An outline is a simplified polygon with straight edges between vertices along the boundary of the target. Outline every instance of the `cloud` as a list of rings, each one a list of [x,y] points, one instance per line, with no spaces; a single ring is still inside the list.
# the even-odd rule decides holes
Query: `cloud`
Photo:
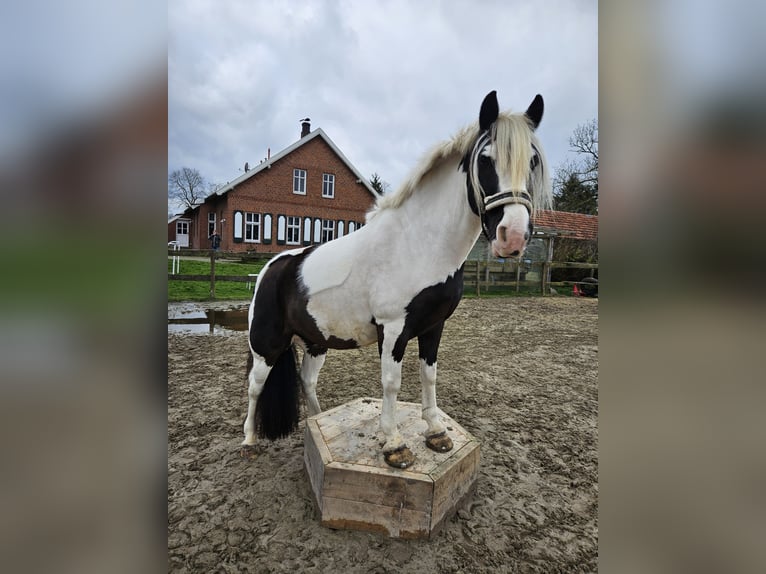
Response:
[[[572,129],[597,115],[597,18],[595,5],[564,1],[541,5],[533,2],[431,3],[389,2],[296,2],[171,3],[169,11],[169,170],[185,165],[199,169],[209,181],[222,182],[233,180],[246,160],[253,164],[299,139],[299,119],[310,116],[313,128],[322,127],[364,175],[377,172],[396,188],[425,151],[477,117],[482,98],[496,88],[502,108],[524,110],[536,93],[543,93],[548,107],[540,132],[554,166],[565,158]]]

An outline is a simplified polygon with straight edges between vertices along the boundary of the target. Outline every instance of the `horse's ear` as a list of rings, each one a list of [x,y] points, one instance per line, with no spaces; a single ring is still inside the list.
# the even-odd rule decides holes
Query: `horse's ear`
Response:
[[[537,94],[528,108],[525,113],[525,114],[531,121],[535,130],[539,125],[543,116],[544,106],[543,97],[539,94]]]
[[[499,108],[495,89],[493,90],[483,100],[480,111],[479,124],[481,131],[485,131],[497,120],[499,112]]]

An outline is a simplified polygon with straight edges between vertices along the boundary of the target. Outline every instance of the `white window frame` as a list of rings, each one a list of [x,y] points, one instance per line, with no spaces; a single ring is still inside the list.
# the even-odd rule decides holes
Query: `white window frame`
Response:
[[[286,227],[286,244],[291,245],[300,245],[301,241],[301,218],[298,216],[287,216]]]
[[[335,220],[322,220],[322,226],[321,243],[325,243],[331,241],[335,238]]]
[[[208,237],[212,235],[216,232],[216,213],[214,212],[209,212],[208,217]]]
[[[261,223],[262,219],[260,213],[255,213],[245,212],[245,237],[244,241],[248,243],[261,243]],[[258,232],[256,234],[252,231]]]
[[[322,196],[323,198],[334,199],[334,186],[335,178],[334,174],[324,173],[323,175]]]
[[[306,195],[306,187],[307,173],[305,169],[295,168],[293,178],[293,193],[300,195]]]

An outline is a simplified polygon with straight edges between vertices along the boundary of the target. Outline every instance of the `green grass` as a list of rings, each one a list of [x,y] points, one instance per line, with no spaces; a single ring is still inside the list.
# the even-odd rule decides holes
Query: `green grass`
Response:
[[[168,279],[168,301],[201,301],[210,299],[210,283],[206,281],[182,281]],[[254,292],[246,287],[246,283],[223,281],[217,281],[215,286],[216,292],[215,300],[250,300]],[[243,276],[252,273],[259,273],[266,263],[260,262],[250,264],[240,263],[227,263],[216,261],[216,276],[227,275]],[[183,260],[183,258],[180,262],[180,274],[189,275],[210,274],[210,261]],[[169,257],[168,262],[168,274],[171,270],[171,261]]]
[[[171,279],[168,282],[168,301],[199,301],[210,300],[210,283],[205,281],[175,281]],[[245,283],[220,281],[216,283],[216,300],[248,300],[252,298],[253,291],[247,288]],[[530,288],[522,286],[519,292],[515,291],[515,286],[504,286],[500,287],[492,287],[488,290],[481,289],[481,298],[541,296],[539,287]],[[216,262],[216,275],[246,275],[252,273],[259,273],[266,262],[248,263],[230,263]],[[210,261],[181,260],[180,274],[210,274]],[[560,296],[572,296],[571,286],[555,286]],[[469,286],[464,289],[464,298],[476,298],[475,286]],[[172,270],[169,258],[168,263],[168,273]]]

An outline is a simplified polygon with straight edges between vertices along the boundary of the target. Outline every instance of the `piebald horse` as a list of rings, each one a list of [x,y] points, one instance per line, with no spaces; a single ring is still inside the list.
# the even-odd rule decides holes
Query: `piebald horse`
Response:
[[[415,458],[398,431],[395,414],[397,396],[401,383],[402,361],[408,341],[417,337],[422,389],[422,418],[427,422],[426,445],[437,452],[451,451],[453,444],[437,414],[436,393],[437,353],[445,320],[451,316],[463,295],[463,264],[482,230],[497,257],[520,257],[531,238],[533,213],[550,205],[551,191],[544,153],[535,132],[543,116],[543,98],[538,94],[524,113],[500,113],[495,90],[484,97],[477,124],[466,127],[449,140],[435,147],[396,192],[379,198],[365,225],[353,233],[321,245],[287,251],[270,260],[259,275],[249,310],[249,340],[248,409],[244,427],[243,450],[256,444],[256,434],[273,440],[295,430],[298,420],[298,383],[300,379],[310,416],[321,412],[316,393],[317,379],[328,349],[350,349],[377,343],[380,356],[383,397],[380,428],[385,438],[383,453],[386,463],[397,468],[408,468]],[[296,344],[304,350],[298,378]]]

